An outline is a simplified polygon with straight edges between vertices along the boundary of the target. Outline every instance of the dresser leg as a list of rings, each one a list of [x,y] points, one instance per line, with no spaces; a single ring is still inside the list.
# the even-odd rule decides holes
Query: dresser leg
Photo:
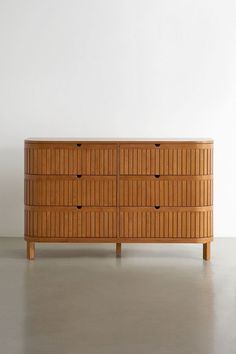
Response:
[[[116,256],[119,257],[121,256],[121,243],[116,243]]]
[[[35,258],[35,243],[30,241],[27,241],[27,259],[32,260]]]
[[[210,260],[210,249],[211,243],[209,242],[205,243],[203,245],[203,259],[206,260]]]

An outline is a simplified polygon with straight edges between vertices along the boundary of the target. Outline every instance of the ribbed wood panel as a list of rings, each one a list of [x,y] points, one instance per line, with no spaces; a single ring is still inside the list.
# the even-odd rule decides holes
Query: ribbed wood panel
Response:
[[[92,175],[116,175],[117,171],[117,144],[82,144],[78,147],[77,144],[67,144],[25,144],[25,173],[28,174],[75,175],[79,174]]]
[[[34,242],[116,242],[118,246],[123,242],[199,242],[207,245],[204,249],[204,259],[209,259],[209,243],[213,236],[213,145],[210,141],[150,142],[98,141],[66,142],[54,141],[50,142],[36,141],[25,141],[25,238],[27,242],[28,258],[34,258]]]
[[[120,176],[120,206],[163,206],[167,207],[171,206],[182,207],[188,206],[192,207],[197,206],[211,206],[213,202],[213,181],[212,176],[193,177],[191,176],[180,176],[176,177],[170,176],[156,178],[152,176]]]
[[[58,175],[62,174],[67,175],[71,174],[73,175],[82,174],[82,157],[81,148],[77,147],[76,144],[25,144],[25,174],[53,174]]]
[[[110,176],[83,176],[79,178],[71,176],[51,176],[25,175],[25,205],[46,206],[76,206],[80,205],[85,206],[116,206],[116,177]]]
[[[120,175],[153,175],[157,174],[164,175],[211,175],[213,172],[213,167],[212,144],[166,144],[164,143],[159,146],[155,146],[155,144],[120,144]]]
[[[86,238],[92,237],[95,238],[102,238],[104,237],[109,238],[116,237],[116,208],[88,208],[84,207],[81,209],[66,207],[67,208],[59,207],[25,207],[25,236],[35,238],[39,237],[63,238],[71,238],[75,237]]]
[[[201,238],[212,237],[213,233],[213,213],[211,207],[205,208],[165,208],[156,210],[155,208],[142,208],[120,208],[120,237],[129,238],[154,238],[158,237],[167,238]]]
[[[82,174],[89,175],[117,175],[117,144],[82,144]]]

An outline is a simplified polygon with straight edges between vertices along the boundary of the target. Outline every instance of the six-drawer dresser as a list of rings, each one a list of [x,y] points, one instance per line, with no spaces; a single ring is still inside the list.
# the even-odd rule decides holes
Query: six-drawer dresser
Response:
[[[35,255],[35,242],[110,242],[116,244],[116,254],[121,255],[121,244],[129,242],[150,243],[162,242],[175,243],[203,243],[203,258],[207,261],[210,257],[210,243],[213,238],[213,141],[209,139],[185,139],[181,140],[163,139],[63,139],[31,139],[25,140],[25,239],[27,243],[27,257],[32,260]]]

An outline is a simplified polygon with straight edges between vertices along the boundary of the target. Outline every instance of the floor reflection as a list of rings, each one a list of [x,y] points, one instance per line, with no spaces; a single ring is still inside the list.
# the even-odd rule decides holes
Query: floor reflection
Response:
[[[40,257],[34,262],[30,262],[25,270],[24,283],[24,354],[47,352],[54,353],[104,353],[177,353],[214,353],[214,289],[212,264],[201,261],[201,253],[191,253],[191,246],[183,250],[181,256],[180,247],[170,249],[165,245],[161,252],[157,247],[154,253],[151,245],[142,252],[138,246],[127,247],[122,258],[115,258],[113,247],[103,251],[99,248],[92,250],[86,246],[80,250],[64,250],[64,256],[57,250]]]

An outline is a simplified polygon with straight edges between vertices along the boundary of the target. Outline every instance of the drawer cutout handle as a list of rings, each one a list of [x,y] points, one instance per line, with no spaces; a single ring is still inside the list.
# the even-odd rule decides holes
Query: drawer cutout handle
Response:
[[[79,174],[78,173],[77,178],[81,178],[82,176],[83,175]]]
[[[77,144],[77,147],[81,147],[82,144]]]
[[[155,144],[156,147],[160,147],[160,143],[158,144],[159,143]]]
[[[160,209],[160,206],[155,206],[155,209]]]
[[[82,205],[78,205],[77,208],[77,209],[81,209],[82,207]]]
[[[155,178],[160,178],[160,176],[161,175],[157,174],[156,173]]]

